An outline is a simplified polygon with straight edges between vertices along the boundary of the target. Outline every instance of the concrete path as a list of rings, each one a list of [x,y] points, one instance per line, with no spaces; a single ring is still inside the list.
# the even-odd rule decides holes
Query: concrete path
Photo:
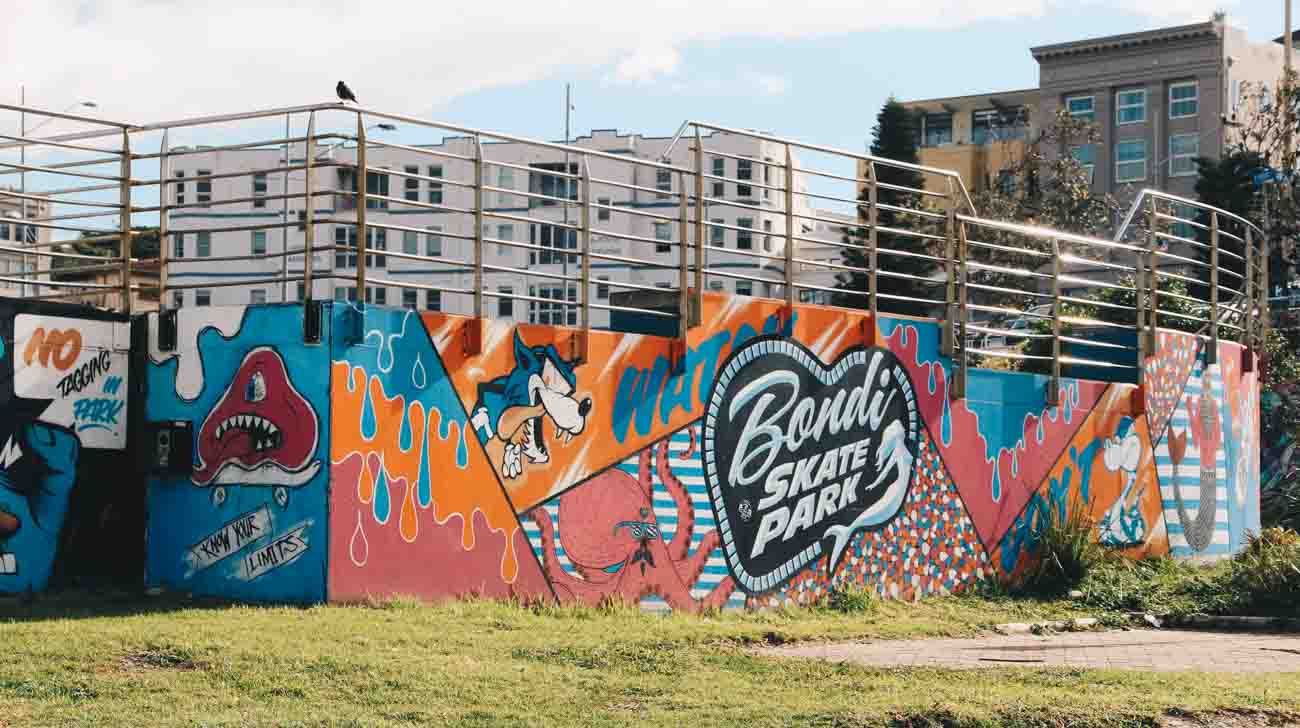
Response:
[[[1024,635],[961,639],[945,639],[826,644],[803,644],[772,648],[764,652],[781,656],[810,658],[875,666],[932,666],[964,668],[1013,667],[1075,667],[1172,671],[1191,670],[1211,672],[1300,672],[1300,634],[1281,635],[1169,630],[1137,630],[1129,631],[1063,633],[1044,636]]]

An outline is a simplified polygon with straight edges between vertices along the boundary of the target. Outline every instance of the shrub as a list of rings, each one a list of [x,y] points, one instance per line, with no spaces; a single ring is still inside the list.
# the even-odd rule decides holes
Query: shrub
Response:
[[[1053,499],[1048,515],[1040,523],[1038,529],[1038,545],[1031,557],[1031,565],[1024,571],[1019,587],[1020,591],[1041,596],[1060,596],[1079,585],[1096,566],[1110,559],[1110,554],[1096,539],[1096,531],[1092,519],[1086,514],[1084,504],[1076,502],[1073,507],[1066,509]]]
[[[1230,568],[1226,575],[1226,584],[1236,596],[1243,610],[1255,612],[1289,612],[1293,614],[1300,610],[1300,561],[1300,533],[1285,528],[1267,528],[1257,535],[1252,535],[1246,548],[1232,559]]]
[[[840,584],[833,587],[826,602],[826,609],[847,614],[859,614],[871,612],[875,607],[874,596],[870,590],[855,584]]]

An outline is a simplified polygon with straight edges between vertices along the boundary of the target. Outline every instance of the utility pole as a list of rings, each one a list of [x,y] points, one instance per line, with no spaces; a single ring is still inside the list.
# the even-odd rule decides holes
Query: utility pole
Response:
[[[569,190],[575,185],[577,181],[566,176],[558,178],[564,180],[565,198],[562,202],[564,227],[557,232],[563,237],[562,256],[562,274],[563,278],[561,297],[563,304],[557,308],[563,312],[562,323],[567,322],[569,310],[568,299],[568,291],[569,283],[567,269],[568,254],[570,237],[568,228],[569,214]],[[570,158],[567,148],[570,143],[571,137],[570,121],[572,108],[571,97],[571,84],[566,82],[565,89],[565,123],[564,142],[566,147],[563,174],[568,175],[570,171]],[[554,233],[552,239],[554,245],[555,237]]]
[[[28,239],[28,228],[27,215],[25,154],[26,150],[26,117],[25,109],[20,112],[20,136],[24,137],[24,141],[20,145],[20,164],[24,166],[20,170],[20,200],[20,218],[23,222],[19,228],[21,232],[21,247],[25,247]],[[25,298],[29,295],[26,275],[28,264],[28,256],[24,253],[20,260],[20,288],[21,296]],[[25,84],[20,84],[20,106],[25,107]]]
[[[1283,169],[1289,173],[1293,168],[1293,129],[1295,121],[1291,112],[1293,108],[1291,101],[1293,61],[1292,4],[1292,0],[1283,0],[1284,4],[1285,32],[1284,57],[1284,88],[1287,101],[1286,125],[1284,131],[1284,152]]]

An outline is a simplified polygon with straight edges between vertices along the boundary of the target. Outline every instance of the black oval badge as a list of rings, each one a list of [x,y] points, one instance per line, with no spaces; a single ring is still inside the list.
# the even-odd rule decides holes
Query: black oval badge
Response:
[[[764,593],[780,585],[825,554],[828,572],[837,567],[854,532],[883,528],[899,513],[910,487],[920,424],[914,387],[905,366],[889,349],[860,346],[845,352],[829,367],[799,343],[774,336],[756,337],[732,353],[715,380],[705,416],[702,440],[705,474],[729,570],[740,589],[751,594]]]

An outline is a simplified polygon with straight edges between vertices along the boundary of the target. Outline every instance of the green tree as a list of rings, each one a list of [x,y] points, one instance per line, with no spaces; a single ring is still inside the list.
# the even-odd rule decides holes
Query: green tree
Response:
[[[1198,177],[1195,188],[1197,198],[1202,202],[1228,211],[1249,219],[1254,219],[1258,210],[1259,195],[1253,177],[1255,171],[1265,166],[1265,161],[1258,153],[1241,149],[1230,149],[1219,159],[1197,158]],[[1245,278],[1245,244],[1230,235],[1219,235],[1219,268],[1231,271],[1236,275],[1220,275],[1220,284],[1241,291]],[[1203,301],[1210,300],[1210,269],[1197,266],[1195,275],[1202,283],[1190,286],[1191,295]],[[1210,234],[1202,230],[1190,230],[1180,233],[1185,237],[1191,237],[1201,242],[1208,242]],[[1230,220],[1220,220],[1221,229],[1242,237],[1242,231]],[[1208,265],[1211,258],[1211,249],[1195,247],[1196,258]],[[1200,224],[1208,227],[1211,221],[1209,211],[1200,210],[1197,216]],[[1220,300],[1225,302],[1231,294],[1221,293]],[[1280,254],[1275,257],[1281,262]]]
[[[932,277],[937,263],[921,256],[933,256],[936,252],[932,242],[903,232],[888,232],[879,228],[922,233],[929,227],[918,215],[905,210],[922,210],[921,194],[891,188],[903,187],[913,190],[923,190],[925,181],[923,175],[911,169],[880,163],[875,166],[878,185],[877,244],[879,271],[877,275],[878,308],[884,312],[923,316],[931,313],[935,305],[921,302],[940,300],[943,293],[938,286],[924,282]],[[913,115],[892,96],[880,109],[872,134],[871,154],[876,157],[912,164],[918,164],[916,132]],[[867,204],[858,206],[859,226],[844,229],[843,241],[862,248],[842,248],[843,264],[859,269],[869,268],[868,245]],[[869,287],[868,274],[863,270],[841,274],[838,289],[867,293]],[[838,292],[833,298],[836,305],[857,308],[869,308],[868,297]],[[869,199],[869,193],[865,188],[858,198],[865,204]]]

